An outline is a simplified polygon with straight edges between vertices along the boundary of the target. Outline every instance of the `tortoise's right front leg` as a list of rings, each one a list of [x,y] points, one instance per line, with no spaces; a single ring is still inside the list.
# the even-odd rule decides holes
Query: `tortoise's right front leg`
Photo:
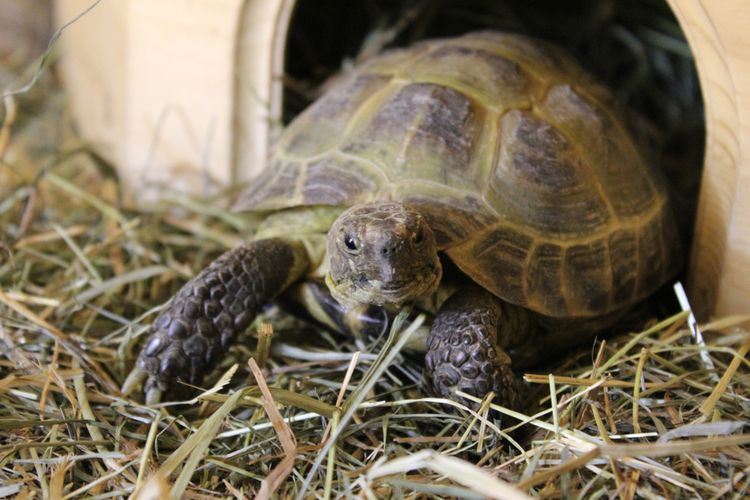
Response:
[[[180,380],[194,385],[200,383],[204,374],[214,368],[238,334],[248,327],[262,307],[308,271],[311,262],[305,246],[300,242],[278,238],[270,238],[253,242],[226,252],[180,289],[169,306],[163,310],[151,326],[150,335],[137,362],[136,367],[123,385],[123,393],[128,394],[146,377],[145,389],[147,402],[159,401],[162,392],[178,389]]]

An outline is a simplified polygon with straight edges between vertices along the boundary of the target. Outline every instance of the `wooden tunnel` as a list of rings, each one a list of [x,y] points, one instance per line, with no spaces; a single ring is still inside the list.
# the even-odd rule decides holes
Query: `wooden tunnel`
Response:
[[[287,33],[295,0],[130,0],[126,2],[104,2],[64,33],[61,65],[81,132],[121,169],[125,179],[145,194],[149,186],[169,179],[176,188],[197,191],[251,177],[263,167],[280,128],[283,62]],[[746,0],[668,0],[695,55],[706,108],[706,152],[697,219],[689,266],[688,291],[700,317],[750,312],[750,38],[745,27],[750,20],[750,3]],[[89,5],[90,0],[57,0],[58,25],[74,17]]]

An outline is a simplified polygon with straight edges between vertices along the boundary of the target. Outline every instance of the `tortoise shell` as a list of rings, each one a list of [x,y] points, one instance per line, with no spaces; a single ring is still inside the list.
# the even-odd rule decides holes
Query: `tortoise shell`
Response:
[[[589,317],[604,314],[637,301],[655,290],[674,269],[676,233],[663,182],[644,160],[617,111],[612,96],[562,50],[545,42],[519,35],[482,32],[451,39],[430,41],[379,56],[347,75],[291,123],[282,136],[270,165],[240,197],[235,208],[242,211],[267,211],[299,206],[324,205],[347,206],[377,200],[396,200],[417,208],[430,223],[440,248],[472,279],[504,300],[552,317]]]

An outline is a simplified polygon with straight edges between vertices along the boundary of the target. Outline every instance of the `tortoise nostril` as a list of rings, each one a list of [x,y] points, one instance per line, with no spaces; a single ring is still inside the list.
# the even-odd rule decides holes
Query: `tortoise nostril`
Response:
[[[398,244],[393,242],[383,244],[380,249],[380,253],[384,256],[392,255],[396,253],[398,249]]]

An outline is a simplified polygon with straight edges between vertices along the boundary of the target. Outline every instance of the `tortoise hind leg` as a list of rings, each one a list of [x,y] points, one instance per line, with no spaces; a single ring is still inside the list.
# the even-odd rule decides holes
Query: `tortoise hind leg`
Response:
[[[363,347],[367,340],[387,336],[388,332],[392,325],[396,311],[390,311],[380,306],[363,304],[342,306],[333,296],[324,282],[317,280],[308,280],[295,285],[282,295],[282,305],[291,313],[303,318],[311,319],[332,330],[355,339],[359,347]],[[423,354],[426,350],[426,342],[429,331],[429,319],[413,333],[409,340],[404,346],[404,350]],[[406,320],[408,324],[419,314],[412,312],[413,316]]]
[[[129,394],[146,377],[145,389],[147,402],[156,402],[164,391],[179,392],[178,382],[200,384],[204,374],[214,368],[238,334],[246,329],[263,306],[304,274],[309,267],[309,258],[303,243],[277,238],[270,238],[249,243],[226,252],[181,288],[167,308],[163,310],[151,326],[150,334],[133,371],[123,386],[123,394]]]
[[[508,304],[486,291],[473,288],[469,290],[461,290],[450,297],[439,310],[428,337],[428,351],[426,357],[425,376],[431,389],[441,396],[456,399],[455,390],[460,390],[480,398],[492,391],[496,394],[496,401],[505,406],[516,409],[522,408],[521,387],[511,368],[511,359],[505,351],[511,346],[525,343],[525,339],[536,335],[540,328],[530,314],[522,308]]]
[[[362,304],[346,307],[342,305],[332,296],[330,291],[322,280],[309,280],[297,284],[281,296],[285,305],[291,309],[299,316],[310,318],[334,331],[360,339],[378,337],[386,333],[390,323],[390,319],[386,310],[379,306]]]

